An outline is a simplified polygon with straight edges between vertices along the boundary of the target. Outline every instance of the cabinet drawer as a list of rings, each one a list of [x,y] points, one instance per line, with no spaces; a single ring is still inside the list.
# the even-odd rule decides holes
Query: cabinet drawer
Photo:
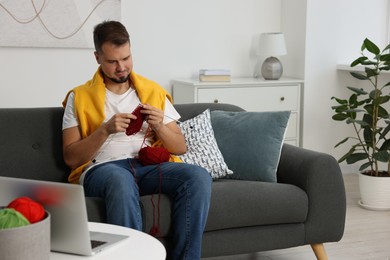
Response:
[[[235,87],[213,88],[199,88],[197,95],[197,103],[228,103],[237,105],[248,111],[265,111],[298,110],[299,104],[299,85],[292,85],[290,86],[255,87],[241,87],[237,88]]]

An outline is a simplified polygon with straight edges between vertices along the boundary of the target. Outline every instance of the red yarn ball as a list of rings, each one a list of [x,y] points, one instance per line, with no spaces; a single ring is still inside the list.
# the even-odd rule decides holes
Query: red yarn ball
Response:
[[[143,147],[139,152],[138,160],[144,165],[151,165],[169,161],[170,155],[169,151],[166,149],[162,147]]]
[[[31,224],[34,223],[41,221],[44,217],[45,215],[45,211],[42,205],[31,199],[27,197],[19,197],[11,202],[7,207],[8,208],[12,208],[19,212],[27,219],[28,219]]]

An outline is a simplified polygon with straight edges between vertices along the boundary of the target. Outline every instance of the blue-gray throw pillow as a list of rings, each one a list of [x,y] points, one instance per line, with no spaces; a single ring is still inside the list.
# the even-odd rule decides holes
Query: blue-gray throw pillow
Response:
[[[217,111],[211,111],[211,121],[217,143],[227,165],[234,173],[228,177],[234,179],[273,182],[277,181],[276,173],[280,157],[283,142],[287,125],[290,115],[290,111],[260,112],[239,112]]]

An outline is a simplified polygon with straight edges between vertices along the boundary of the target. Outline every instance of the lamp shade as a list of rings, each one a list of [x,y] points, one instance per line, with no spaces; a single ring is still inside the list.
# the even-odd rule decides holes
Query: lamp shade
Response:
[[[276,32],[274,33],[262,33],[260,36],[260,45],[259,54],[266,56],[279,56],[287,54],[284,35],[283,33]]]

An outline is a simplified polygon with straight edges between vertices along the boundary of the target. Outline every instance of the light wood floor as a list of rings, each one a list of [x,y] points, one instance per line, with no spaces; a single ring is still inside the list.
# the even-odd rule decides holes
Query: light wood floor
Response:
[[[345,231],[342,240],[336,243],[326,243],[325,246],[329,260],[390,260],[390,211],[372,211],[361,208],[358,204],[359,199],[359,193],[358,176],[355,174],[344,174],[347,199],[347,210]],[[205,258],[201,260],[313,260],[315,257],[309,245],[295,248],[262,252],[254,254],[239,255],[226,257]]]

